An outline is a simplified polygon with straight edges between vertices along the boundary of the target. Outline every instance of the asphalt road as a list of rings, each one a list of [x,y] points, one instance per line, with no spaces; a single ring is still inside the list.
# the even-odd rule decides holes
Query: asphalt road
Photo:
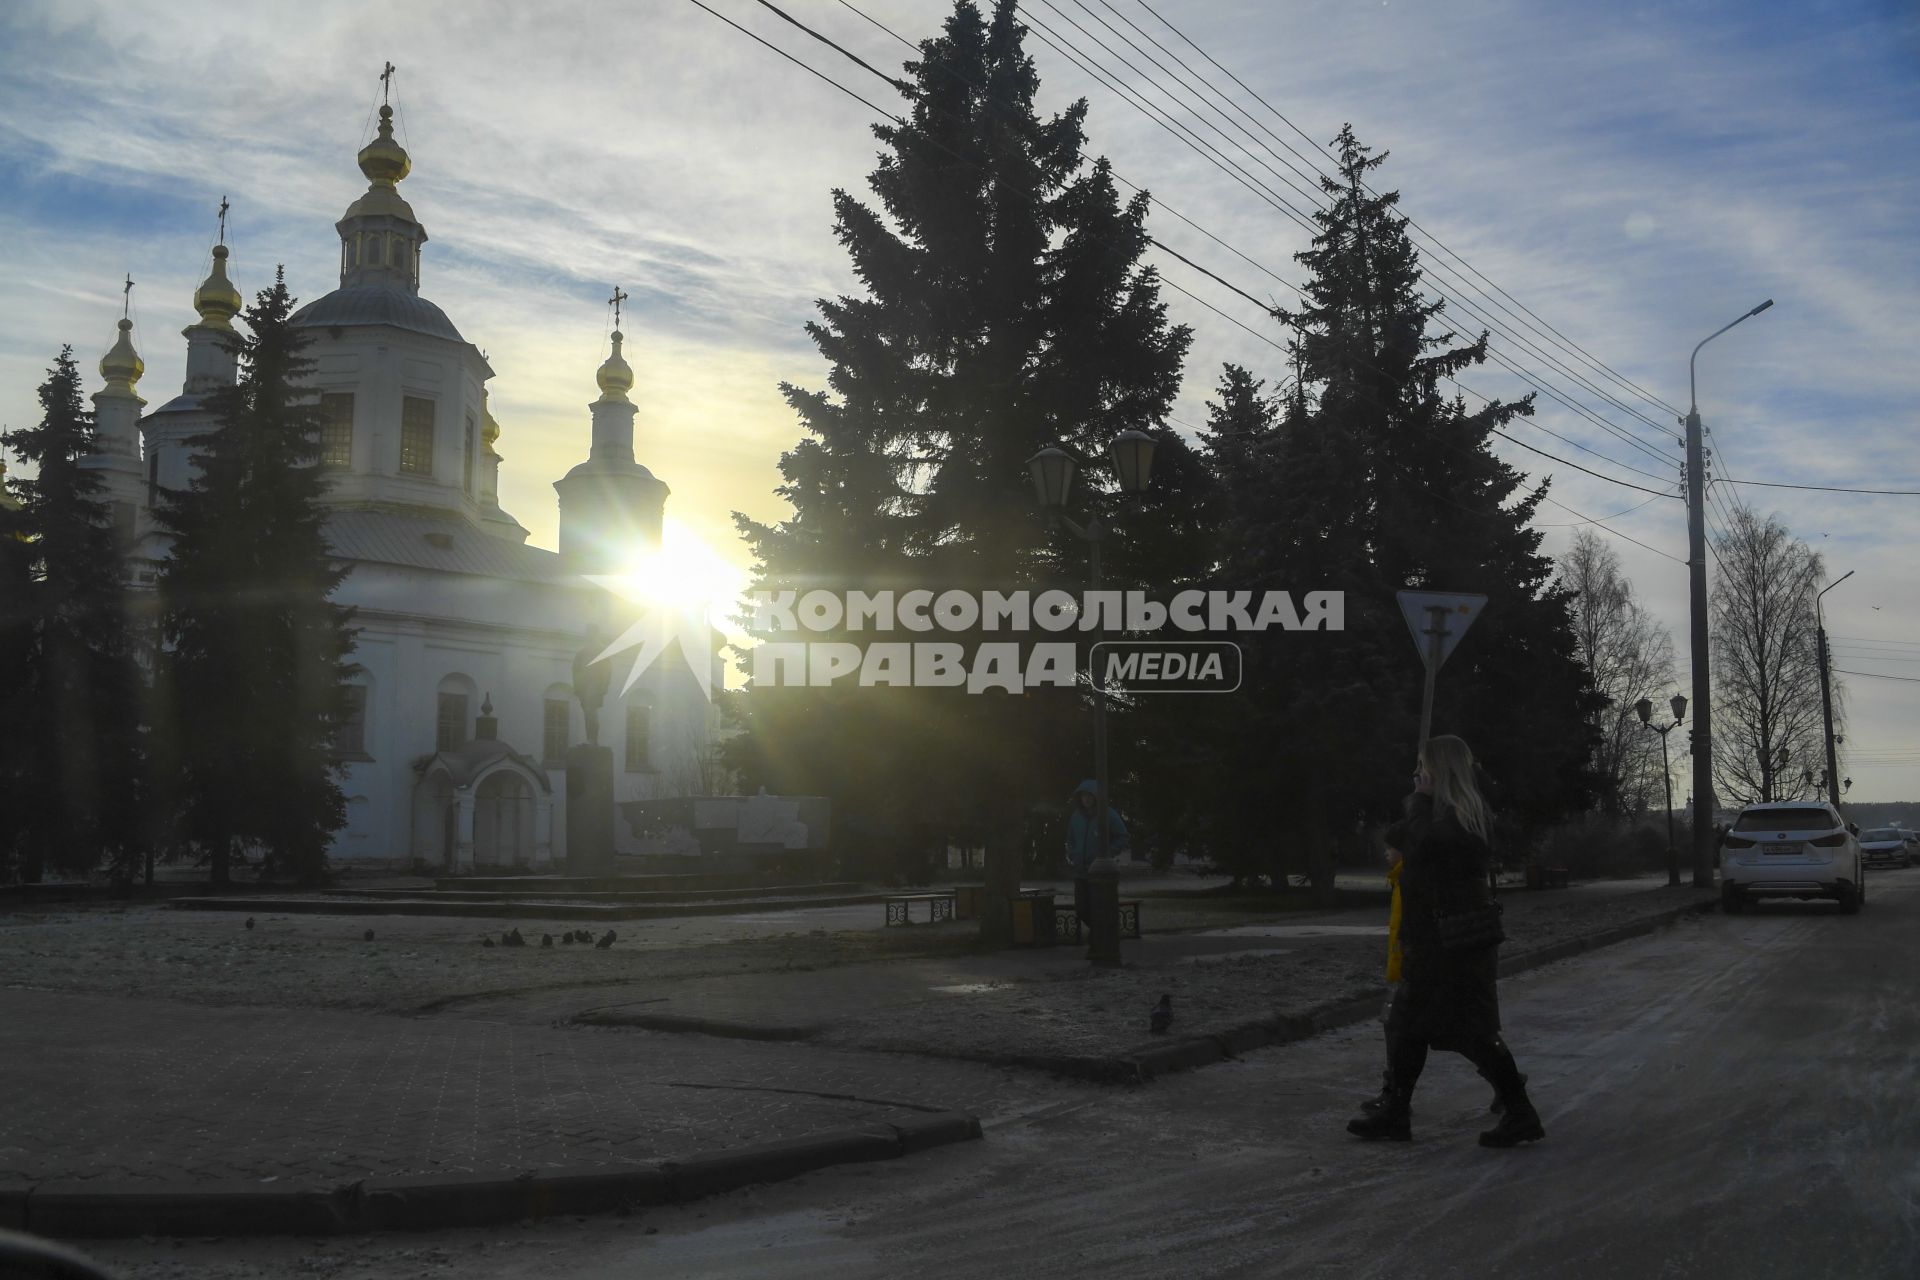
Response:
[[[887,1164],[848,1167],[695,1205],[631,1216],[356,1242],[249,1241],[99,1246],[92,1251],[138,1278],[320,1275],[348,1280],[453,1275],[481,1280],[624,1277],[854,1277],[925,1273],[949,1280],[999,1280],[1008,1275],[1132,1277],[1213,1276],[1572,1280],[1606,1277],[1872,1278],[1920,1276],[1920,868],[1876,874],[1866,912],[1844,918],[1829,904],[1773,904],[1741,917],[1700,917],[1648,938],[1537,970],[1502,984],[1507,1031],[1546,1121],[1547,1141],[1505,1153],[1477,1147],[1488,1091],[1462,1059],[1436,1053],[1416,1099],[1412,1144],[1361,1144],[1342,1130],[1354,1104],[1378,1084],[1378,1028],[1358,1027],[1132,1089],[1089,1087],[1039,1110],[986,1116],[987,1140]]]

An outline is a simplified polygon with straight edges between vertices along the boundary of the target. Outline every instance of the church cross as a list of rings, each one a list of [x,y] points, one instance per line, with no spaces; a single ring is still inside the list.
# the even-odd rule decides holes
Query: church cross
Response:
[[[125,280],[123,288],[123,318],[130,318],[130,295],[134,282],[129,273]]]
[[[614,312],[614,326],[616,330],[620,327],[621,306],[630,296],[617,285],[609,302]]]
[[[225,226],[230,205],[224,193],[218,209],[219,235],[219,243],[224,245]]]
[[[380,76],[383,86],[383,105],[387,102],[390,89],[390,83],[396,69],[391,62],[387,61]]]

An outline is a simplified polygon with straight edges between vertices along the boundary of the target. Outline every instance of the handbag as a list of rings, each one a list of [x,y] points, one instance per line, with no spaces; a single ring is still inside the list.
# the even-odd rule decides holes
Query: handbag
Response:
[[[1435,923],[1441,948],[1450,952],[1470,951],[1499,945],[1506,937],[1502,924],[1503,906],[1496,901],[1485,905],[1456,913],[1435,915]]]

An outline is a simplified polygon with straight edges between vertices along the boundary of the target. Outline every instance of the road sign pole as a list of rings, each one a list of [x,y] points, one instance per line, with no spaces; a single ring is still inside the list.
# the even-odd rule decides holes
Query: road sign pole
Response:
[[[1421,713],[1419,745],[1423,750],[1431,734],[1433,704],[1437,673],[1457,643],[1486,604],[1486,596],[1475,593],[1451,593],[1405,590],[1395,593],[1402,613],[1425,667]]]
[[[1430,737],[1432,714],[1437,672],[1443,660],[1442,649],[1447,632],[1445,625],[1448,610],[1432,606],[1428,609],[1430,625],[1426,632],[1429,641],[1425,656],[1425,672],[1419,744],[1422,751]]]

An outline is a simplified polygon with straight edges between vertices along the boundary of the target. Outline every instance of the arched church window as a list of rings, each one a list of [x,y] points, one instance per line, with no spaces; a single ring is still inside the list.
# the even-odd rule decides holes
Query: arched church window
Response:
[[[439,683],[436,702],[436,751],[456,751],[469,740],[473,681],[464,675],[456,673],[444,677]]]
[[[473,492],[476,444],[476,425],[474,415],[469,412],[466,416],[465,422],[462,490],[470,494]]]
[[[652,772],[651,755],[652,709],[648,705],[630,702],[626,707],[624,751],[625,772]]]
[[[351,466],[354,398],[353,393],[323,393],[320,398],[323,422],[321,444],[321,466],[331,468],[346,468]]]
[[[543,721],[542,762],[551,769],[564,768],[567,748],[571,745],[574,701],[570,685],[556,684],[549,687],[543,698]]]
[[[407,396],[403,398],[400,469],[403,473],[430,476],[433,472],[433,455],[435,406],[433,400],[421,397]]]
[[[372,760],[367,748],[368,738],[367,727],[371,680],[364,668],[354,667],[348,672],[347,681],[342,690],[344,702],[342,717],[336,722],[331,752],[337,759]]]

